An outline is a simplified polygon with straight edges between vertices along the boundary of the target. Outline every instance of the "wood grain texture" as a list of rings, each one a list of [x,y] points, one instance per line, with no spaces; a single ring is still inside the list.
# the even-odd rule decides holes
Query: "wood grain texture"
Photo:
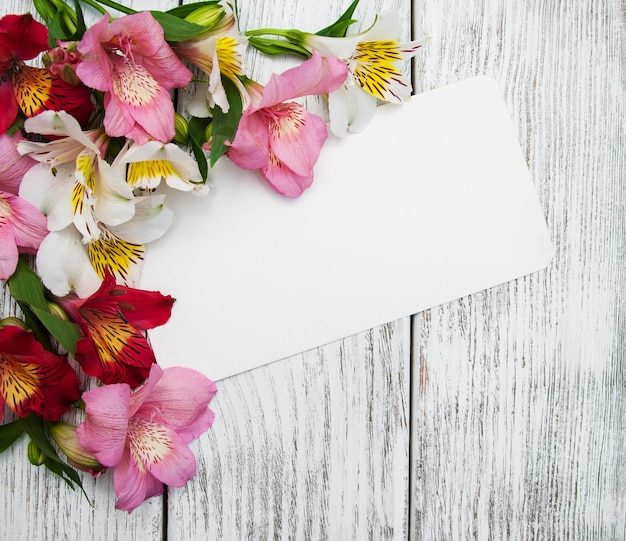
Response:
[[[220,382],[215,405],[218,422],[198,443],[199,473],[186,488],[168,491],[168,534],[171,539],[406,539],[408,535],[409,347],[409,319],[400,321]],[[263,27],[299,28],[306,31],[317,31],[339,16],[346,6],[344,2],[304,3],[283,12],[282,2],[240,2],[241,30]],[[264,84],[272,72],[279,72],[295,64],[294,59],[268,59],[250,50],[245,59],[253,77]],[[382,5],[364,1],[355,17],[371,24]],[[410,14],[409,2],[386,6]],[[308,102],[316,112],[328,116],[322,103]],[[404,19],[403,36],[410,38],[410,17]]]
[[[168,531],[170,539],[406,539],[408,535],[408,502],[409,320],[405,319],[300,355],[221,381],[215,405],[218,420],[210,432],[198,440],[199,472],[186,488],[169,491]]]
[[[430,34],[431,40],[415,61],[415,86],[419,92],[483,73],[498,80],[519,134],[554,239],[555,258],[547,270],[317,349],[219,382],[214,428],[192,445],[198,459],[198,474],[187,486],[145,503],[130,516],[114,510],[114,495],[109,474],[96,482],[82,477],[93,508],[53,477],[27,464],[24,444],[0,456],[0,507],[6,510],[0,525],[0,539],[170,539],[174,540],[307,539],[438,539],[571,539],[626,540],[626,372],[624,365],[625,232],[624,15],[620,0],[561,2],[557,0],[422,0],[411,7],[408,1],[362,0],[355,17],[367,25],[381,9],[399,9],[403,15],[403,32],[408,38],[413,10],[415,36]],[[241,29],[271,26],[316,30],[341,13],[348,2],[240,2]],[[287,60],[265,61],[251,51],[248,66],[259,81],[292,64]],[[0,14],[30,10],[31,0],[2,0]],[[176,0],[133,1],[133,7],[166,8]],[[15,307],[3,290],[0,295],[3,316],[15,312]],[[311,103],[323,115],[323,103]]]
[[[56,539],[101,541],[135,539],[162,540],[165,516],[162,498],[154,498],[131,514],[114,510],[115,501],[111,474],[107,473],[98,480],[94,480],[87,474],[81,476],[89,502],[79,491],[72,491],[60,480],[42,468],[36,468],[28,463],[25,437],[0,457],[0,470],[3,482],[0,486],[0,508],[5,510],[0,526],[0,539],[13,540],[32,539],[41,540]],[[0,14],[30,12],[37,16],[31,0],[3,0],[0,6]],[[138,9],[149,6],[155,9],[167,9],[177,4],[176,0],[124,1],[125,5]],[[15,305],[5,289],[0,294],[3,315],[15,313]],[[90,9],[85,9],[85,16],[88,23],[97,20],[98,14]]]
[[[424,60],[421,84],[425,90],[485,72],[499,81],[516,125],[552,231],[556,252],[552,265],[545,271],[415,316],[413,349],[415,362],[412,402],[412,539],[622,539],[626,538],[625,398],[624,341],[624,42],[621,2],[504,2],[485,0],[470,2],[421,2],[420,23],[434,35]]]

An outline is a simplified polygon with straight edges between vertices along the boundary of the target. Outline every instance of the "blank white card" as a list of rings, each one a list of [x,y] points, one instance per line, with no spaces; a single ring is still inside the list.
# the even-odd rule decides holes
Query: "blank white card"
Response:
[[[330,135],[316,167],[314,185],[296,200],[285,199],[268,188],[258,173],[242,171],[223,157],[210,174],[217,189],[205,197],[170,192],[166,203],[175,211],[175,222],[166,236],[148,246],[140,287],[169,294],[177,299],[169,323],[148,333],[160,365],[180,365],[195,368],[216,380],[274,361],[539,270],[549,263],[553,251],[544,215],[498,84],[486,77],[477,77],[413,97],[408,104],[382,106],[365,132],[338,139]]]

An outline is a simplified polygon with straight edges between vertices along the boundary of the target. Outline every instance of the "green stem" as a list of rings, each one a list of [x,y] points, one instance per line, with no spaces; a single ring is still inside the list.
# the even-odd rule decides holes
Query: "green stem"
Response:
[[[102,13],[106,13],[101,6],[97,5],[100,4],[116,10],[125,14],[134,14],[138,12],[128,7],[122,5],[112,0],[97,0],[97,2],[94,0],[80,0],[83,2],[93,7]]]
[[[245,32],[245,36],[252,36],[271,35],[285,37],[290,33],[294,31],[274,28],[261,28],[263,29],[249,30]]]

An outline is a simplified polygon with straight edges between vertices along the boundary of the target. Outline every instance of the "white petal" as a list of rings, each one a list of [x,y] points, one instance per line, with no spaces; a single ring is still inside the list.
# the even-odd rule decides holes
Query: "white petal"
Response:
[[[38,251],[36,260],[37,272],[44,284],[54,295],[65,296],[73,290],[81,298],[87,297],[96,291],[100,285],[101,281],[92,266],[88,256],[87,248],[81,241],[79,232],[71,226],[63,230],[50,233],[43,241]]]
[[[85,135],[76,119],[64,111],[45,111],[36,116],[28,119],[24,122],[24,127],[26,131],[36,133],[43,135],[67,136],[82,144],[81,145],[90,149],[97,154],[99,154],[99,148]]]
[[[95,211],[97,219],[108,225],[118,225],[131,219],[135,212],[134,199],[131,187],[126,182],[119,169],[113,167],[103,160],[98,160],[98,176],[96,182],[96,202]]]
[[[26,199],[48,217],[48,229],[52,231],[63,229],[73,222],[73,214],[71,204],[72,191],[75,183],[74,170],[72,166],[68,164],[60,165],[53,175],[52,168],[44,164],[37,164],[24,175],[20,188],[20,196]]]
[[[194,117],[203,118],[209,117],[211,114],[208,105],[208,81],[204,81],[196,84],[196,90],[192,99],[187,106],[187,112]]]
[[[138,244],[145,244],[153,241],[161,237],[167,231],[171,224],[173,219],[173,211],[164,205],[164,195],[136,197],[136,209],[135,216],[127,222],[116,227],[107,227],[111,232],[119,238],[131,243]]]
[[[354,84],[348,84],[348,87],[344,86],[329,95],[329,111],[331,131],[337,136],[341,137],[348,131],[354,133],[358,133],[364,130],[371,120],[375,112],[377,105],[377,100],[372,96]]]

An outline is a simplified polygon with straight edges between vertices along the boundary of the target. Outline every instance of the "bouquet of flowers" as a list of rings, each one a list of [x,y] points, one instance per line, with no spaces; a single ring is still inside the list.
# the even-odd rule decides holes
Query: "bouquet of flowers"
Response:
[[[229,159],[242,169],[255,170],[279,195],[297,197],[312,184],[314,167],[328,134],[326,123],[296,100],[311,95],[327,96],[331,131],[338,136],[364,129],[380,101],[399,103],[409,98],[411,88],[399,64],[414,55],[423,42],[399,43],[399,20],[393,12],[381,15],[367,30],[347,36],[358,0],[334,23],[316,33],[271,28],[240,31],[235,8],[224,0],[208,0],[180,6],[169,11],[136,11],[109,0],[32,0],[37,14],[6,15],[0,21],[0,152],[0,275],[17,305],[17,314],[0,319],[0,422],[6,405],[15,419],[0,426],[0,453],[26,434],[29,438],[28,455],[31,464],[44,465],[72,486],[82,487],[77,468],[96,476],[112,468],[118,508],[131,512],[148,497],[162,494],[165,485],[181,487],[195,474],[196,460],[188,444],[211,427],[215,416],[207,406],[217,391],[214,383],[198,372],[180,367],[160,368],[145,332],[168,321],[174,300],[170,296],[136,288],[146,245],[165,234],[173,218],[165,203],[168,190],[181,190],[200,197],[211,191],[210,172],[217,159]],[[244,64],[246,46],[270,55],[298,55],[303,62],[262,84],[249,78]],[[176,90],[190,86],[196,93],[181,115],[176,110]],[[97,22],[87,28],[81,3],[99,12]]]

